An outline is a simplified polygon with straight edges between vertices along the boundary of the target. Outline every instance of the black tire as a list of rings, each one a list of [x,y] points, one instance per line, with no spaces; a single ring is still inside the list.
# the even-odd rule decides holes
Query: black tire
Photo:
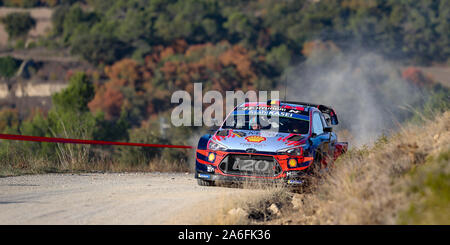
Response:
[[[215,185],[214,181],[209,181],[201,179],[197,179],[198,185],[203,186],[215,186]]]

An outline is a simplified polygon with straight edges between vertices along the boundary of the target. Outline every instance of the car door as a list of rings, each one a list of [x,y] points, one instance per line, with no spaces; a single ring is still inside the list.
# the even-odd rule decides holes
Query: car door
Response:
[[[324,131],[324,126],[322,122],[321,116],[319,112],[313,112],[312,121],[312,130],[313,136],[311,139],[315,148],[316,153],[316,157],[320,157],[323,161],[329,155],[330,139],[330,134]]]
[[[327,156],[333,156],[334,154],[335,143],[337,142],[337,137],[335,133],[333,132],[327,132],[324,134],[328,134],[328,139],[324,145],[323,149],[326,151]],[[330,127],[330,126],[325,119],[324,114],[322,113],[320,113],[320,117],[324,128],[326,127]]]

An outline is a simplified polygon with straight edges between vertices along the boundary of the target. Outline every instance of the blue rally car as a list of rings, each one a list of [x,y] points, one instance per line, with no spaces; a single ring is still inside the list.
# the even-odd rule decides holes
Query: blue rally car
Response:
[[[238,106],[228,116],[220,128],[212,134],[205,135],[200,138],[196,152],[196,177],[200,186],[212,186],[219,182],[274,181],[280,181],[286,184],[295,185],[302,184],[305,176],[309,176],[321,169],[329,168],[335,159],[347,150],[349,144],[345,142],[338,142],[337,136],[332,130],[331,125],[338,125],[337,116],[333,109],[327,106],[300,102],[287,102],[276,100],[265,102],[249,102]]]

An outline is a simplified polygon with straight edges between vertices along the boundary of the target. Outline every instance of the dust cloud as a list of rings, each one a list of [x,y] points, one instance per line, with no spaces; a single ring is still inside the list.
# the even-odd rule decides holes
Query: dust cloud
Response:
[[[402,121],[413,113],[410,109],[422,101],[425,95],[416,87],[402,79],[400,66],[384,59],[379,55],[372,53],[355,52],[351,54],[333,53],[312,55],[299,65],[291,67],[284,72],[287,77],[287,100],[306,102],[329,105],[335,110],[340,121],[339,125],[334,130],[346,133],[351,136],[351,146],[359,146],[363,144],[369,144],[383,134],[387,135],[400,125]]]

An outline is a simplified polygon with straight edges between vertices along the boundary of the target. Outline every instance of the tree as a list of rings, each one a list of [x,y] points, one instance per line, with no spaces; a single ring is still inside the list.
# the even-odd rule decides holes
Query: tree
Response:
[[[28,34],[29,30],[35,27],[36,23],[36,22],[31,16],[28,12],[19,12],[15,13],[11,13],[9,14],[5,17],[1,19],[2,24],[3,23],[8,34],[10,39],[13,39],[26,36]]]
[[[16,7],[29,8],[37,6],[42,3],[39,1],[41,0],[4,0],[4,5],[10,7]]]
[[[445,62],[450,62],[450,1],[442,1],[440,2],[439,11],[439,18],[437,22],[438,24],[436,28],[437,34],[438,32],[439,37],[436,44],[438,45],[442,59]]]
[[[187,40],[189,42],[199,43],[214,40],[212,41],[220,40],[221,33],[220,31],[220,24],[223,20],[218,11],[217,1],[199,0],[186,0],[184,1],[177,1],[174,3],[169,4],[162,11],[154,13],[159,17],[155,21],[154,27],[157,35],[159,37],[167,43],[173,40],[182,38]]]
[[[112,36],[96,33],[94,34],[87,34],[80,36],[76,37],[72,43],[72,48],[71,53],[75,55],[80,55],[86,60],[95,64],[111,64],[115,61],[119,60],[133,49],[127,44],[123,42]]]
[[[252,38],[255,34],[255,28],[252,24],[252,22],[249,18],[249,17],[240,12],[234,12],[228,16],[228,20],[224,23],[224,27],[227,28],[228,32],[236,39],[248,39]]]
[[[400,16],[400,21],[401,27],[400,31],[402,38],[402,50],[406,57],[412,59],[418,63],[429,63],[432,61],[446,61],[445,51],[449,44],[450,43],[442,43],[441,40],[448,40],[449,33],[448,29],[443,32],[444,36],[440,37],[438,31],[442,26],[438,28],[439,18],[439,0],[422,1],[406,0],[399,3],[393,3],[393,8],[398,9],[397,12]],[[441,10],[441,13],[445,15],[446,10]],[[444,19],[450,17],[448,15]]]
[[[280,45],[280,46],[272,48],[267,56],[267,62],[273,66],[273,67],[277,68],[278,72],[282,72],[284,68],[288,66],[290,62],[291,56],[290,52],[286,45]]]
[[[60,92],[56,93],[52,96],[53,105],[46,117],[41,113],[37,113],[33,118],[24,122],[20,127],[21,133],[27,135],[53,137],[59,137],[81,139],[92,139],[96,128],[97,119],[89,112],[87,105],[94,95],[94,88],[92,82],[86,74],[80,72],[73,75],[70,79],[69,86]],[[82,156],[81,161],[87,160],[87,154],[91,146],[85,145],[79,145],[63,144],[59,145],[50,143],[35,144],[27,142],[27,148],[33,149],[34,154],[42,156],[48,159],[66,163],[76,161],[78,156]]]
[[[10,78],[15,75],[16,72],[20,65],[20,62],[10,56],[6,56],[8,57],[1,57],[0,60],[0,75],[1,77]]]
[[[81,112],[85,112],[89,111],[88,104],[93,98],[95,93],[93,84],[89,79],[86,74],[80,72],[75,74],[70,78],[70,82],[68,87],[60,92],[53,95],[52,99],[55,107],[58,110],[69,112],[74,112],[72,111]]]

